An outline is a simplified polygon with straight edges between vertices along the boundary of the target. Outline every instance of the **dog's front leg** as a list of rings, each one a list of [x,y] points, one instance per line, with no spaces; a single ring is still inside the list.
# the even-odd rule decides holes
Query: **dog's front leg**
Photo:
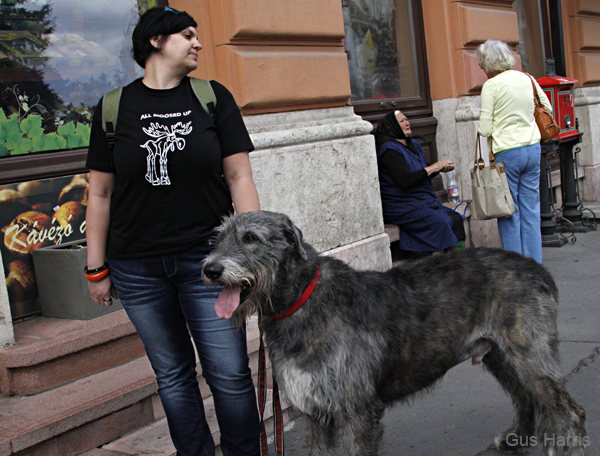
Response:
[[[310,416],[305,416],[305,425],[307,442],[310,448],[310,456],[337,456],[334,450],[336,442],[335,424],[332,418],[320,419]]]
[[[350,455],[353,456],[377,456],[380,442],[383,432],[383,428],[380,421],[384,413],[375,406],[372,411],[367,407],[366,413],[355,413],[348,421],[344,435]]]

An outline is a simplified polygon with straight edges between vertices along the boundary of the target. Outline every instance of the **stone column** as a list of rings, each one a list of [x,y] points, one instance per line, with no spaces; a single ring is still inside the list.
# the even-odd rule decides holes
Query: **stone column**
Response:
[[[440,159],[448,159],[454,161],[457,172],[457,177],[461,199],[468,200],[472,199],[470,171],[474,162],[478,123],[480,112],[480,96],[465,96],[458,98],[451,98],[433,102],[434,115],[438,120],[438,153]],[[469,219],[469,225],[471,246],[476,247],[500,247],[501,245],[497,229],[497,224],[496,220],[482,221]],[[488,150],[486,138],[482,138],[481,142],[483,159],[488,163]],[[441,136],[444,141],[439,141]]]
[[[579,122],[579,130],[583,133],[582,142],[579,146],[582,150],[578,155],[579,165],[584,167],[585,178],[581,182],[581,198],[585,201],[596,201],[600,200],[600,127],[598,120],[600,117],[600,87],[591,87],[575,89],[575,115]]]
[[[251,155],[253,173],[263,209],[286,213],[302,231],[305,239],[320,252],[326,251],[360,269],[372,269],[385,270],[391,267],[389,240],[383,228],[374,138],[370,134],[372,126],[354,113],[351,107],[250,116],[244,118],[256,149]]]

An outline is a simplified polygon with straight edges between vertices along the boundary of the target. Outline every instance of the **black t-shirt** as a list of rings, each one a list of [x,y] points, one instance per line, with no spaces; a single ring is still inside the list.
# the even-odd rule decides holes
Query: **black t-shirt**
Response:
[[[177,87],[165,90],[149,89],[139,79],[123,88],[115,133],[114,170],[111,166],[106,140],[101,121],[102,100],[95,111],[86,166],[93,170],[115,173],[115,184],[111,199],[109,236],[107,246],[107,255],[117,258],[128,258],[173,253],[184,250],[209,238],[224,216],[233,212],[231,196],[223,175],[222,159],[233,154],[254,149],[239,110],[231,93],[219,83],[210,81],[217,99],[215,122],[205,111],[193,92],[187,76]]]

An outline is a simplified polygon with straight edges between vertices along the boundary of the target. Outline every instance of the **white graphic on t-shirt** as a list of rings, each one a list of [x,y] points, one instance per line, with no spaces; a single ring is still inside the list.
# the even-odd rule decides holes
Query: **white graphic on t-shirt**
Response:
[[[147,135],[157,139],[147,141],[146,143],[140,146],[148,150],[147,165],[147,173],[144,178],[154,185],[171,185],[167,170],[167,156],[168,152],[175,151],[175,144],[178,150],[182,150],[185,146],[185,139],[177,137],[176,134],[187,135],[192,131],[191,121],[185,124],[181,122],[171,126],[171,132],[167,126],[156,123],[151,123],[150,128],[142,128]],[[157,156],[159,159],[160,179],[157,174],[156,167],[156,160]]]

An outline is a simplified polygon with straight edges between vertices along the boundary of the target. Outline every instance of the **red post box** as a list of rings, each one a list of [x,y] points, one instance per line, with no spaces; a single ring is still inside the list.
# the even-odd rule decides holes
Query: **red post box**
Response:
[[[547,96],[552,106],[554,118],[560,129],[560,133],[553,139],[558,139],[560,143],[576,139],[582,135],[576,128],[576,122],[574,114],[574,95],[573,93],[574,85],[578,80],[560,76],[546,76],[536,80]]]

